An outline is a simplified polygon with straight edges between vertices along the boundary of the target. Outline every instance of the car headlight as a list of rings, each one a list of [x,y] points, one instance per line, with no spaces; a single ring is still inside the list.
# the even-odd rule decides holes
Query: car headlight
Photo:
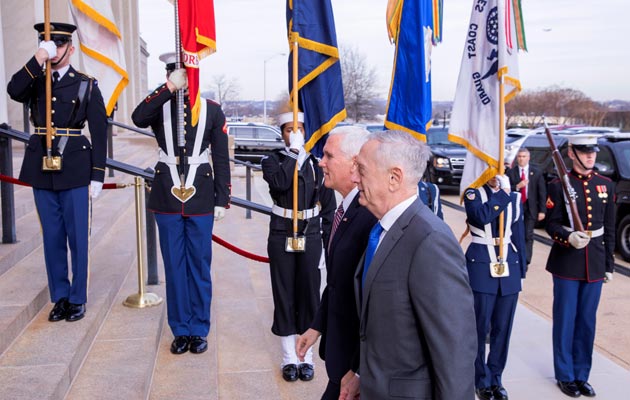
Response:
[[[433,161],[433,163],[434,167],[439,168],[447,168],[450,166],[450,162],[448,158],[442,157],[435,157]]]

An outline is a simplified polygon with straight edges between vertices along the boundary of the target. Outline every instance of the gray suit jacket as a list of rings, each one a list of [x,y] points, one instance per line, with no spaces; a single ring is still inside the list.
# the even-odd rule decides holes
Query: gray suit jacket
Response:
[[[474,362],[477,350],[475,317],[472,292],[469,285],[464,254],[449,227],[429,210],[421,201],[417,200],[401,215],[382,239],[366,276],[365,286],[361,296],[362,259],[355,274],[355,290],[360,318],[360,358],[361,400],[410,399],[474,400]]]

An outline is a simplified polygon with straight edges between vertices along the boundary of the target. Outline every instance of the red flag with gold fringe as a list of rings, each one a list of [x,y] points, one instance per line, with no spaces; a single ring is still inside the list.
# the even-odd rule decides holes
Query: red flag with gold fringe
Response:
[[[199,105],[200,98],[199,83],[199,61],[209,55],[216,51],[216,39],[214,9],[213,0],[178,0],[178,10],[180,31],[182,47],[182,61],[187,71],[192,123],[194,127],[198,123],[200,106]]]

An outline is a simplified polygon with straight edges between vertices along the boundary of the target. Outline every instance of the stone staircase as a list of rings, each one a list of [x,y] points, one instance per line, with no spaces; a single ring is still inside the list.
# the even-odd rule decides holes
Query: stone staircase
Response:
[[[40,228],[30,188],[15,186],[17,244],[0,244],[0,399],[12,399],[305,399],[318,398],[326,384],[324,368],[320,363],[314,382],[286,384],[279,374],[279,342],[270,332],[272,304],[267,264],[247,260],[217,245],[213,245],[213,284],[212,323],[208,350],[205,354],[174,356],[169,351],[172,335],[167,325],[165,304],[143,309],[128,308],[122,304],[126,297],[138,292],[135,226],[134,189],[105,190],[93,204],[92,230],[90,240],[90,276],[86,317],[82,321],[49,323],[47,319],[51,306],[47,285]],[[267,216],[255,214],[251,220],[245,220],[245,210],[233,206],[224,220],[215,224],[215,235],[257,254],[266,255]],[[153,138],[118,135],[114,142],[116,159],[141,167],[153,166],[155,159]],[[233,195],[245,198],[245,169],[237,166],[233,172]],[[18,175],[24,147],[18,143],[14,145],[14,176]],[[116,178],[106,178],[106,182],[132,182],[132,177],[116,172]],[[165,289],[162,283],[145,289],[165,298]],[[160,259],[159,276],[164,277]]]

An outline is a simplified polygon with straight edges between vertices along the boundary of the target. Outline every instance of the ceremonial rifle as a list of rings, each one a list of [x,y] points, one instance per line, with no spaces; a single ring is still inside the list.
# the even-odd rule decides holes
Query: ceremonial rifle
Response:
[[[543,118],[543,123],[545,128],[545,132],[552,152],[552,158],[561,183],[565,199],[568,203],[568,209],[570,213],[570,216],[573,222],[573,228],[578,231],[585,231],[578,212],[576,201],[577,195],[575,190],[570,183],[567,169],[563,159],[557,147],[550,131],[544,117]]]

